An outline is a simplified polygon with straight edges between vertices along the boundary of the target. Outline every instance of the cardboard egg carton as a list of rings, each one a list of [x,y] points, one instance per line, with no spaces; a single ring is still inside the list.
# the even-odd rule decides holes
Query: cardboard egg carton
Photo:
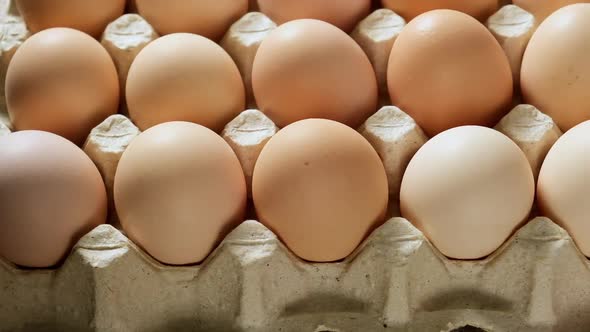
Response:
[[[396,203],[403,172],[414,153],[428,140],[413,119],[397,107],[384,106],[360,127],[359,131],[377,150],[386,168],[392,203],[387,221],[377,229],[344,261],[332,263],[309,263],[297,258],[265,226],[254,220],[247,220],[231,232],[202,264],[191,266],[166,266],[156,261],[128,239],[119,228],[115,211],[110,210],[110,224],[102,225],[82,237],[62,264],[54,269],[35,270],[18,267],[0,259],[0,331],[270,331],[342,332],[347,331],[459,331],[467,325],[483,331],[587,331],[590,327],[590,264],[563,229],[548,219],[534,216],[494,253],[483,260],[463,261],[445,258],[408,220],[400,218]],[[547,151],[562,133],[551,119],[530,105],[517,105],[495,128],[514,140],[524,152],[536,174]],[[93,130],[83,147],[103,175],[111,203],[114,173],[122,153],[140,131],[123,113],[107,119]],[[352,34],[371,60],[379,81],[383,104],[388,105],[385,77],[389,49],[406,22],[391,11],[381,8],[367,17]],[[254,164],[263,146],[279,129],[261,112],[253,108],[243,112],[226,126],[221,134],[236,153],[243,167],[245,176],[250,182]],[[261,13],[249,13],[232,27],[221,43],[238,65],[245,80],[249,108],[255,106],[250,83],[252,61],[258,45],[276,25]],[[138,14],[127,14],[109,25],[101,41],[113,58],[122,82],[135,55],[158,34]],[[506,52],[516,77],[519,71],[520,59],[532,32],[534,18],[516,7],[506,6],[486,22]],[[1,64],[0,77],[4,81],[7,61],[28,34],[23,21],[12,13],[0,28],[12,33],[0,35]],[[10,123],[0,110],[0,136],[10,132]]]
[[[344,262],[317,264],[304,262],[291,254],[272,232],[256,221],[246,221],[229,234],[207,260],[198,266],[178,267],[165,266],[155,261],[110,225],[99,226],[81,239],[63,265],[53,270],[24,270],[0,261],[0,314],[2,331],[352,331],[450,331],[468,325],[487,331],[584,331],[590,322],[586,314],[590,303],[588,262],[579,252],[566,232],[546,218],[536,218],[519,230],[502,248],[486,259],[475,261],[456,261],[445,258],[404,218],[392,218],[379,228]]]

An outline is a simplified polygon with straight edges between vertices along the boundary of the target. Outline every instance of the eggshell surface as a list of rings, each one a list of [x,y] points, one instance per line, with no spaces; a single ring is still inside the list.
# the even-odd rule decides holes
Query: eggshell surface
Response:
[[[156,259],[163,263],[177,265],[196,263],[205,259],[223,237],[242,220],[246,202],[246,184],[240,163],[230,146],[214,132],[197,124],[185,122],[168,122],[149,129],[132,141],[119,162],[114,183],[114,200],[121,224],[127,235]]]
[[[171,121],[188,121],[203,125],[215,131],[219,131],[245,108],[245,88],[239,71],[233,60],[221,47],[210,40],[201,36],[185,33],[178,33],[159,38],[149,44],[138,54],[129,71],[126,87],[127,104],[131,118],[140,129],[144,130],[161,123]]]
[[[276,233],[297,256],[310,261],[325,262],[338,260],[348,256],[371,230],[383,221],[388,201],[388,186],[384,166],[372,146],[356,131],[337,122],[321,119],[309,119],[294,123],[280,130],[264,147],[255,166],[253,177],[253,200],[260,221]]]
[[[161,35],[182,32],[198,34],[213,40],[219,40],[232,24],[248,12],[248,0],[140,0],[136,0],[136,7],[140,15],[146,19]]]
[[[351,31],[359,21],[366,17],[369,13],[371,8],[371,0],[299,0],[295,1],[291,0],[258,0],[260,11],[266,14],[277,24],[281,24],[292,20],[308,18],[321,20],[332,24],[347,32]]]
[[[485,20],[495,12],[499,6],[499,0],[381,0],[383,7],[393,10],[399,15],[403,17],[407,20],[411,20],[417,16],[426,12],[438,9],[449,9],[463,12],[480,20]]]
[[[539,26],[528,45],[523,57],[521,72],[521,88],[524,101],[535,106],[544,113],[552,117],[562,131],[566,131],[578,124],[590,118],[590,100],[588,93],[588,86],[590,86],[590,42],[590,4],[577,4],[562,8],[550,16]]]
[[[570,0],[513,0],[513,3],[523,9],[531,13],[536,17],[539,22],[557,10],[568,5],[579,3],[589,3],[590,1]]]
[[[408,24],[402,31],[393,46],[390,56],[387,76],[388,88],[392,102],[414,118],[429,136],[433,136],[447,129],[463,125],[479,125],[490,126],[496,123],[508,109],[512,99],[513,83],[510,65],[502,49],[494,37],[482,24],[466,14],[450,10],[435,10],[419,16]]]
[[[50,28],[59,27],[67,27],[82,31],[96,38],[100,37],[109,23],[113,21],[124,13],[126,0],[104,0],[98,1],[76,0],[53,0],[49,1],[29,0],[16,0],[16,4],[20,14],[24,19],[30,31],[34,33]]]
[[[51,267],[59,263],[68,253],[79,238],[106,220],[107,206],[106,190],[98,170],[89,158],[75,145],[62,137],[42,131],[20,131],[0,138],[0,210],[2,214],[0,221],[0,255],[13,263],[23,266],[37,268]]]
[[[310,19],[289,21],[275,29],[261,44],[254,60],[252,75],[253,92],[259,108],[280,127],[306,118],[321,118],[334,120],[356,128],[376,110],[378,94],[376,77],[370,62],[361,48],[346,33],[334,26],[322,21]]]
[[[590,153],[590,121],[586,121],[574,127],[559,138],[547,155],[541,168],[538,183],[537,194],[539,206],[543,214],[564,227],[570,234],[583,254],[590,257],[590,221],[588,217],[590,213]]]
[[[118,110],[119,100],[119,83],[115,66],[107,51],[95,40],[82,32],[67,28],[52,28],[38,33],[26,40],[17,50],[8,67],[6,79],[6,95],[7,109],[15,130],[26,130],[30,129],[48,131],[64,137],[78,144],[83,143],[91,129]]]
[[[519,224],[528,218],[534,198],[534,178],[529,164],[525,156],[518,146],[507,137],[496,131],[485,127],[473,126],[464,126],[451,129],[436,136],[427,142],[415,155],[408,165],[402,181],[400,197],[400,206],[402,215],[419,228],[438,249],[446,256],[458,259],[476,259],[484,257],[496,250],[509,236]]]

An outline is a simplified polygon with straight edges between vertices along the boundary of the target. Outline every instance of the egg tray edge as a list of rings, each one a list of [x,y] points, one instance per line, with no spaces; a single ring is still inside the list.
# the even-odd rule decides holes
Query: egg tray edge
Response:
[[[126,238],[120,231],[109,225],[98,226],[79,241],[63,264],[58,269],[38,270],[21,269],[0,260],[0,331],[155,331],[178,330],[211,331],[449,331],[468,324],[488,331],[582,331],[590,325],[590,317],[585,315],[590,307],[590,265],[564,230],[546,218],[536,218],[521,228],[496,252],[484,260],[468,261],[451,260],[441,255],[410,222],[402,218],[392,218],[371,234],[348,259],[335,263],[307,263],[293,255],[272,232],[256,221],[246,221],[232,232],[201,265],[176,267],[161,265]]]

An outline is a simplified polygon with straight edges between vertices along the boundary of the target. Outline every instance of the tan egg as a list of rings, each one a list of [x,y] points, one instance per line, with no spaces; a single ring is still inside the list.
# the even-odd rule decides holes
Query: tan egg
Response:
[[[75,145],[62,137],[42,131],[21,131],[0,138],[0,255],[18,265],[37,268],[51,267],[59,263],[69,252],[78,239],[106,220],[107,208],[106,191],[99,172],[90,159]]]
[[[351,31],[359,21],[366,17],[369,13],[371,8],[371,0],[299,0],[295,1],[291,0],[258,0],[259,10],[267,15],[278,24],[281,24],[291,20],[308,18],[321,20],[332,24],[347,32]]]
[[[590,121],[586,121],[574,127],[559,138],[547,155],[541,168],[538,182],[537,195],[539,206],[543,214],[564,227],[570,234],[583,254],[590,257],[590,222],[588,218],[590,214],[590,153]]]
[[[7,108],[13,125],[16,130],[25,130],[29,129],[49,131],[62,136],[78,144],[82,144],[92,129],[109,116],[117,112],[119,103],[119,85],[116,69],[110,56],[98,41],[79,31],[67,28],[52,28],[38,33],[26,40],[16,52],[8,67],[6,81],[6,96]]]
[[[323,118],[338,121],[353,127],[357,127],[372,114],[376,112],[378,95],[376,78],[371,64],[363,50],[346,33],[332,25],[318,20],[304,19],[288,22],[278,27],[261,43],[254,60],[252,75],[253,91],[259,108],[281,128],[296,121],[309,118]]]
[[[410,20],[423,13],[437,9],[450,9],[463,12],[482,21],[486,19],[499,9],[499,0],[381,0],[383,7],[391,9],[407,20]]]
[[[507,112],[511,102],[513,87],[511,68],[506,56],[501,47],[493,36],[482,24],[466,14],[450,10],[435,10],[422,15],[413,20],[403,29],[393,46],[390,56],[387,75],[388,87],[392,102],[414,118],[429,136],[433,136],[447,129],[463,125],[479,125],[490,126],[494,124]]]
[[[161,263],[179,265],[201,262],[228,232],[242,220],[246,202],[246,186],[243,172],[238,159],[229,145],[213,131],[197,124],[185,122],[168,122],[149,129],[132,141],[120,160],[114,180],[114,197],[116,209],[122,226],[128,236]]]
[[[388,201],[388,186],[384,166],[372,146],[356,131],[337,122],[321,119],[309,119],[294,123],[280,130],[264,147],[256,163],[253,175],[253,200],[260,221],[276,233],[296,255],[306,260],[321,262],[335,261],[346,257],[356,248],[366,235],[383,221]]]
[[[477,259],[488,255],[497,249],[529,215],[534,199],[534,178],[528,161],[517,145],[504,135],[492,129],[476,126],[464,126],[451,129],[436,136],[426,143],[415,155],[408,165],[402,181],[400,197],[400,206],[402,215],[419,228],[444,255],[458,259]]]
[[[130,68],[127,80],[126,89],[127,104],[131,118],[142,130],[161,123],[171,121],[188,121],[203,125],[215,131],[219,131],[245,108],[245,94],[244,85],[239,71],[232,59],[221,47],[210,40],[201,36],[185,33],[178,33],[159,38],[147,45],[137,56]]]
[[[570,0],[513,0],[514,4],[531,13],[537,18],[537,21],[541,21],[554,12],[560,8],[571,4],[580,3],[589,3],[590,1]]]
[[[162,35],[181,32],[198,34],[214,40],[219,40],[232,24],[242,16],[246,14],[248,10],[248,0],[140,0],[136,0],[136,7],[141,16],[143,17]]]
[[[89,34],[96,38],[100,37],[108,24],[124,14],[126,0],[104,0],[98,1],[76,0],[53,0],[49,1],[29,0],[16,0],[16,4],[28,27],[33,33],[50,28],[59,27],[66,27],[76,29]]]
[[[523,98],[526,103],[534,105],[542,112],[552,117],[562,131],[566,131],[576,125],[590,118],[590,100],[588,96],[588,86],[590,86],[590,45],[588,41],[590,37],[590,4],[577,4],[562,8],[550,16],[540,25],[530,41],[523,57],[521,72],[521,87]]]

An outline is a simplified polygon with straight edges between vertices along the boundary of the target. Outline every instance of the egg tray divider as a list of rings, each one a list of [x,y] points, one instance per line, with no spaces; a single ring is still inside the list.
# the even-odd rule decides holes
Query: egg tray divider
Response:
[[[590,331],[589,263],[564,230],[544,217],[535,218],[520,229],[498,250],[486,259],[473,261],[450,260],[441,255],[419,231],[403,218],[393,217],[378,229],[345,261],[334,263],[309,263],[296,258],[264,225],[252,220],[244,222],[233,231],[203,263],[197,266],[174,267],[159,264],[111,225],[101,225],[82,238],[60,268],[41,270],[22,269],[0,259],[0,331],[323,331],[453,331],[467,325],[490,331]],[[409,115],[394,107],[384,107],[358,130],[374,145],[385,163],[391,192],[397,192],[405,166],[413,154],[427,139]],[[529,105],[519,105],[495,127],[509,136],[523,149],[536,174],[544,155],[560,133],[551,119]],[[375,69],[382,95],[386,95],[385,77],[388,51],[406,22],[393,12],[381,8],[362,21],[351,35],[367,54]],[[97,165],[111,195],[114,170],[125,147],[139,132],[124,115],[114,115],[93,130],[84,148]],[[235,60],[244,78],[249,106],[254,107],[250,79],[253,56],[261,41],[276,25],[262,14],[249,13],[233,25],[220,43]],[[127,14],[112,23],[105,32],[102,43],[113,58],[123,85],[131,62],[140,49],[157,36],[149,24],[136,14]],[[247,110],[226,126],[223,136],[237,153],[249,182],[254,163],[263,145],[278,130],[271,121],[257,110]],[[507,53],[516,81],[523,52],[534,28],[534,17],[515,6],[507,5],[489,19],[487,25]],[[29,35],[25,25],[7,0],[1,0],[0,8],[2,18],[0,38],[0,79],[4,80],[8,62],[18,47]],[[0,135],[9,133],[10,123],[0,110]]]
[[[473,261],[450,260],[439,253],[416,228],[403,218],[392,218],[379,228],[346,260],[336,263],[307,263],[294,256],[272,232],[256,221],[246,221],[230,233],[206,261],[197,266],[176,267],[162,265],[146,254],[111,225],[101,225],[83,237],[60,268],[51,270],[24,270],[0,261],[0,331],[334,331],[450,331],[468,324],[488,331],[585,331],[590,325],[590,318],[587,314],[590,307],[590,265],[564,230],[546,218],[538,217],[529,222],[496,252],[486,259]]]

